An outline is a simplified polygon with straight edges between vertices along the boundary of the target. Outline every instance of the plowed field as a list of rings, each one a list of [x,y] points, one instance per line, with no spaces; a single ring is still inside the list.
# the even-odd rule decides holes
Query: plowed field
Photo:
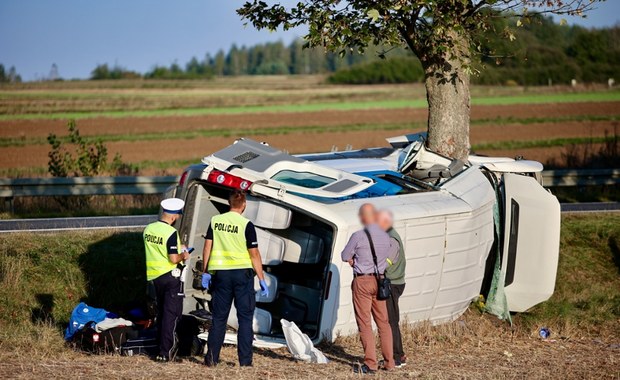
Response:
[[[239,81],[193,84],[186,88],[160,88],[156,90],[130,87],[116,90],[111,84],[72,83],[37,86],[33,84],[10,91],[0,87],[0,175],[40,175],[46,172],[49,147],[45,138],[51,133],[67,136],[66,119],[57,118],[58,112],[83,112],[77,122],[81,135],[91,139],[100,138],[106,143],[110,157],[117,153],[121,154],[124,161],[138,165],[141,174],[178,174],[182,167],[229,144],[237,138],[244,136],[263,141],[293,153],[319,152],[351,145],[354,149],[386,145],[385,138],[402,134],[425,131],[427,111],[420,103],[423,93],[421,86],[326,86],[315,79],[294,81],[253,78],[253,82],[243,86]],[[560,164],[568,144],[601,144],[607,135],[614,135],[620,116],[620,102],[615,92],[601,93],[582,92],[583,100],[575,90],[558,88],[518,89],[473,87],[471,137],[472,149],[478,154],[520,156],[545,162],[552,160]],[[195,115],[188,107],[216,106],[214,113]],[[165,106],[186,110],[178,114],[156,113]],[[125,106],[136,113],[126,116],[115,114],[96,116],[108,112],[122,111]],[[373,101],[382,104],[387,99],[397,102],[386,108],[372,108]],[[324,104],[326,109],[308,111],[304,104]],[[273,111],[272,104],[290,105],[290,110]],[[216,108],[220,104],[230,108]],[[339,104],[344,105],[339,109],[333,107]]]

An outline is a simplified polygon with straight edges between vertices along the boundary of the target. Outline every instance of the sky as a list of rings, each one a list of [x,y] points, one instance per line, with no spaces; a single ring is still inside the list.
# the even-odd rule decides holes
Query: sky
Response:
[[[243,22],[235,11],[244,1],[234,0],[0,0],[0,62],[7,68],[14,65],[24,80],[35,80],[49,75],[51,66],[54,62],[62,79],[87,78],[97,64],[117,64],[128,69],[144,73],[157,64],[168,65],[176,61],[183,66],[193,55],[202,60],[206,53],[214,54],[220,49],[226,50],[234,43],[240,46],[279,40],[288,43],[306,33],[303,28],[285,32],[256,31],[252,26],[244,27]],[[589,27],[601,27],[617,25],[620,21],[620,0],[609,0],[601,4],[584,19],[567,16],[566,21]],[[282,4],[291,4],[294,0],[281,0]]]

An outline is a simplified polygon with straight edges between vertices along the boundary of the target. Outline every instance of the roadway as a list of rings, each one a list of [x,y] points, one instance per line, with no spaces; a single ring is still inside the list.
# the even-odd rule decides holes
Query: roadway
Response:
[[[16,219],[0,220],[0,233],[33,232],[47,232],[77,230],[116,229],[121,229],[125,230],[134,229],[140,229],[156,219],[158,215],[136,215],[132,216],[112,216],[90,217],[52,218],[28,219]],[[563,213],[570,214],[603,212],[620,212],[620,202],[598,202],[596,203],[567,203],[561,204],[561,209]]]

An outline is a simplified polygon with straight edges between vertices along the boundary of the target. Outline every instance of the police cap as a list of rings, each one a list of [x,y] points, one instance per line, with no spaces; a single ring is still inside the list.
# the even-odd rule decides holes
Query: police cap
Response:
[[[160,204],[164,212],[170,214],[182,214],[182,210],[185,204],[185,203],[182,199],[176,198],[169,198],[164,200],[160,203]]]

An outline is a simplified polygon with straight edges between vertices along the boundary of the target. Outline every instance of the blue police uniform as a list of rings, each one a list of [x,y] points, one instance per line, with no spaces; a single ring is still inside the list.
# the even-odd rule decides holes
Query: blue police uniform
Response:
[[[237,343],[239,362],[241,366],[252,366],[252,347],[253,335],[252,324],[255,307],[254,272],[248,249],[258,247],[256,232],[254,225],[240,214],[233,212],[230,212],[213,217],[206,235],[206,240],[212,240],[213,244],[207,268],[212,275],[210,290],[211,294],[212,325],[210,329],[207,345],[208,349],[204,362],[211,367],[219,362],[220,351],[224,341],[227,323],[233,301],[235,305],[239,327],[237,334]]]

